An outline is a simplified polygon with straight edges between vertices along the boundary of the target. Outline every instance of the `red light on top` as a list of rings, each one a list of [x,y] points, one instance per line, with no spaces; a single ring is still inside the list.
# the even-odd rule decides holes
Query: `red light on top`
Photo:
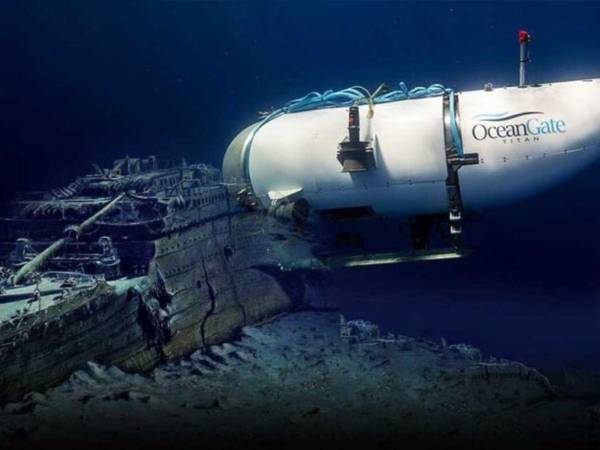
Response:
[[[523,30],[519,30],[518,34],[519,36],[519,42],[522,43],[526,43],[530,42],[531,38],[531,36],[527,31]]]

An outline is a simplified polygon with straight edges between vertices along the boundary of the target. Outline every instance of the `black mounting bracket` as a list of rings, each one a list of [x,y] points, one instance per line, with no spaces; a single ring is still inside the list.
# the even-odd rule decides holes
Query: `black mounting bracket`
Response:
[[[360,128],[359,109],[356,105],[349,108],[348,131],[348,137],[343,140],[339,145],[337,154],[337,158],[342,166],[342,172],[357,172],[366,171],[376,166],[373,149],[370,141],[360,141]]]
[[[443,118],[444,130],[445,150],[447,166],[447,172],[446,187],[449,203],[449,229],[453,244],[457,247],[462,246],[462,233],[463,211],[462,197],[460,187],[460,181],[458,173],[459,169],[466,165],[473,165],[479,163],[479,156],[477,153],[459,154],[452,134],[451,123],[453,120],[459,128],[459,122],[458,117],[451,117],[451,109],[458,115],[458,95],[451,96],[445,92],[443,99]],[[454,101],[453,108],[450,108],[450,101]],[[460,127],[458,131],[460,137]]]

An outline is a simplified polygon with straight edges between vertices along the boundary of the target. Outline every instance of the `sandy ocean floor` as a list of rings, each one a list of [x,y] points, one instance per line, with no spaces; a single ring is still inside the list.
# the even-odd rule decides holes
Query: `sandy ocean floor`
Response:
[[[508,448],[600,448],[600,381],[572,377],[569,384],[554,386],[539,372],[520,363],[493,358],[482,361],[477,348],[399,336],[390,341],[351,343],[340,337],[339,314],[306,312],[286,315],[261,326],[246,327],[235,342],[214,347],[207,353],[196,352],[188,359],[156,369],[148,376],[127,374],[114,367],[102,367],[92,363],[59,386],[44,393],[30,393],[22,402],[5,405],[0,416],[0,445],[4,448],[261,448],[305,448],[309,445],[378,448],[396,448],[405,442],[412,448]]]

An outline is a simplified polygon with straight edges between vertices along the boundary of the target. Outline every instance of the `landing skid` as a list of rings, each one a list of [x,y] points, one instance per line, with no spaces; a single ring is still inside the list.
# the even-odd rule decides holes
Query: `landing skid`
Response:
[[[408,252],[393,252],[369,254],[362,254],[343,256],[326,256],[303,259],[294,261],[287,264],[280,264],[279,268],[284,271],[310,270],[308,271],[368,266],[383,265],[452,259],[462,258],[469,255],[472,250],[466,247],[451,248],[432,250],[416,250]]]

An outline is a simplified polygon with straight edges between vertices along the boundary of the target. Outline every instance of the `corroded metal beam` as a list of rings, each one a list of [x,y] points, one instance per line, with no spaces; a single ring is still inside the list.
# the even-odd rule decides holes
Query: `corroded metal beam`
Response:
[[[11,279],[12,284],[15,285],[22,281],[28,274],[37,269],[42,265],[53,255],[62,248],[70,240],[67,236],[56,241],[44,250],[38,254],[30,261],[23,265],[15,275]],[[74,231],[78,234],[82,233],[87,228],[94,224],[97,220],[115,207],[119,201],[123,199],[126,194],[122,193],[99,210],[79,225],[68,227],[66,231]]]

